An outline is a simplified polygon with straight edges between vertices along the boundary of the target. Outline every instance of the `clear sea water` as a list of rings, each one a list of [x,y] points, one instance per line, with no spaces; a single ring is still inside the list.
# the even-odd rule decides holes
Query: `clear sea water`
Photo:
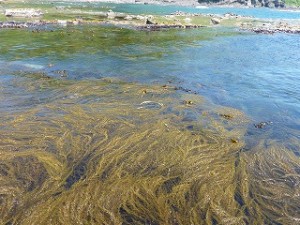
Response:
[[[256,34],[232,28],[173,29],[151,32],[108,26],[87,26],[41,27],[39,31],[29,29],[0,29],[0,209],[0,223],[7,224],[64,224],[267,224],[295,224],[299,223],[300,176],[300,35],[288,34]],[[174,7],[161,8],[157,6],[103,4],[113,7],[115,11],[151,11],[159,13],[174,11]],[[268,18],[278,18],[282,12],[285,18],[299,14],[261,9],[229,9],[249,13],[268,12]],[[219,13],[227,9],[216,9]]]
[[[207,100],[216,104],[237,108],[243,111],[251,117],[254,123],[265,121],[272,121],[274,132],[278,138],[283,137],[289,133],[285,128],[290,127],[299,130],[300,102],[300,36],[287,34],[259,35],[227,29],[178,30],[154,32],[141,32],[116,28],[105,28],[97,30],[94,39],[88,40],[88,34],[81,33],[80,37],[72,39],[72,27],[57,41],[55,33],[49,37],[45,34],[35,34],[25,31],[26,42],[23,38],[10,39],[5,37],[5,32],[11,35],[13,31],[7,32],[2,30],[1,45],[1,77],[9,71],[16,71],[20,69],[44,71],[53,76],[59,76],[51,71],[60,70],[65,70],[69,72],[68,79],[91,79],[103,77],[117,77],[129,81],[144,83],[155,83],[164,84],[171,82],[175,85],[190,89],[205,96]],[[79,28],[74,30],[85,32]],[[53,64],[51,68],[46,65]],[[6,82],[5,78],[1,83]],[[38,38],[43,35],[43,39]]]

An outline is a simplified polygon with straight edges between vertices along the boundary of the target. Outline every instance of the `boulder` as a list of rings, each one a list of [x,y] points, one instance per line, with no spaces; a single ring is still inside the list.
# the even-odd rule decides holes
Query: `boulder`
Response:
[[[150,25],[148,24],[154,24],[148,17],[146,20],[146,24]]]
[[[98,12],[96,15],[100,17],[108,17],[108,13],[104,12]]]
[[[107,12],[108,19],[114,19],[116,15],[112,10],[109,10],[108,14]]]
[[[216,25],[220,23],[222,21],[220,19],[216,18],[211,18],[211,20],[212,24]]]
[[[125,19],[127,15],[123,13],[115,13],[114,17],[117,19]]]
[[[57,20],[57,24],[61,26],[67,26],[67,23],[69,23],[65,20]]]
[[[134,18],[132,16],[128,15],[123,19],[128,20],[132,20]]]
[[[146,17],[139,15],[137,15],[136,18],[138,20],[146,20]]]

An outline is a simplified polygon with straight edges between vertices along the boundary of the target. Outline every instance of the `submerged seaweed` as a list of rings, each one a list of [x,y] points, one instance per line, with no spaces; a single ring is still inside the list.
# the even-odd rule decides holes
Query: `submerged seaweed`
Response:
[[[243,136],[246,132],[249,121],[240,111],[225,107],[212,108],[205,104],[200,96],[157,86],[148,86],[105,79],[101,80],[85,81],[56,80],[50,77],[44,80],[44,75],[34,74],[26,74],[14,80],[14,88],[24,90],[15,94],[21,109],[1,114],[0,149],[0,224],[7,224],[192,224],[296,224],[299,216],[299,170],[300,160],[291,152],[274,143],[267,148],[263,142],[251,151],[243,151],[244,145]],[[34,105],[25,99],[39,95],[49,97]],[[146,102],[155,103],[157,107],[144,107]],[[181,104],[188,99],[194,103],[190,105]]]

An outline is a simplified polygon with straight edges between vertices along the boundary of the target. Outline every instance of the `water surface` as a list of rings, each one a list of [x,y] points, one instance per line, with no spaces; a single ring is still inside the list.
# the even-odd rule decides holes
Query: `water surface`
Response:
[[[300,170],[299,147],[300,83],[299,36],[282,34],[268,35],[257,35],[232,29],[210,28],[191,30],[176,30],[148,32],[111,27],[81,26],[68,28],[44,27],[38,32],[31,30],[0,30],[0,156],[0,222],[6,224],[100,224],[296,224],[299,219],[299,178]]]

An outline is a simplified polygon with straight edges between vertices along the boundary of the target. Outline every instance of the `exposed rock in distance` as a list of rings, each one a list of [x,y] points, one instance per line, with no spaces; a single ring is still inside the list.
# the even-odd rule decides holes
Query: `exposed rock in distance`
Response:
[[[220,19],[216,18],[212,17],[214,18],[211,18],[211,20],[212,24],[216,25],[220,23],[222,21]]]
[[[243,5],[249,7],[255,6],[256,7],[266,7],[275,8],[273,7],[280,8],[285,7],[285,1],[283,0],[198,0],[198,3],[203,4],[203,3],[207,4],[211,3],[219,5]]]

